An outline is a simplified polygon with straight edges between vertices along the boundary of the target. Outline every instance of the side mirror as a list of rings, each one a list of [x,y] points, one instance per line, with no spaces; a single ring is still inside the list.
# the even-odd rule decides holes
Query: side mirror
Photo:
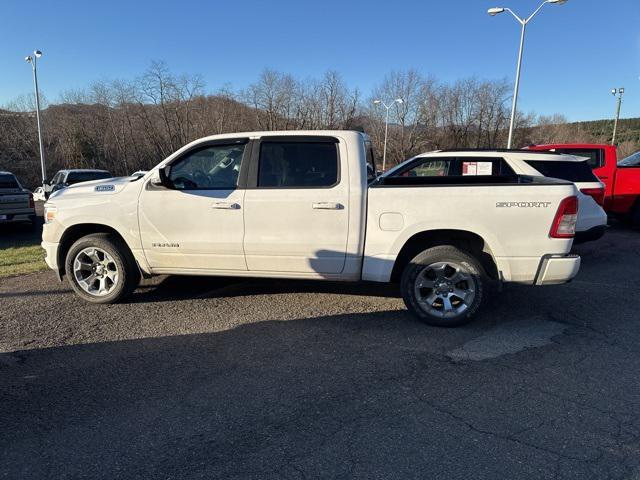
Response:
[[[150,184],[154,186],[159,187],[172,188],[172,183],[170,179],[170,172],[171,168],[169,165],[155,171],[150,180]]]

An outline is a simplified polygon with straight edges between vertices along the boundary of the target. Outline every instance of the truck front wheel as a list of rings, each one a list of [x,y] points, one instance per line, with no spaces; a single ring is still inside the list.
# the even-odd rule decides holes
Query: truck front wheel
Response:
[[[480,262],[472,256],[456,247],[447,245],[430,248],[420,253],[405,267],[401,281],[401,290],[404,301],[410,312],[422,321],[430,325],[446,327],[454,327],[468,323],[483,301],[488,284],[488,278]]]
[[[96,233],[81,238],[72,245],[67,254],[65,263],[66,275],[72,288],[81,298],[92,303],[114,303],[128,296],[136,287],[140,280],[140,274],[132,254],[122,240],[113,235],[105,233]]]

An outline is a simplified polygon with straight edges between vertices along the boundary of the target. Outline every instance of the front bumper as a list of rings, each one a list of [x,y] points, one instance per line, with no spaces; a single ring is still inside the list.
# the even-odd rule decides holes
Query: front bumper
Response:
[[[58,279],[61,280],[61,270],[58,264],[58,253],[59,243],[54,243],[43,241],[41,244],[42,248],[44,249],[46,254],[45,259],[46,264],[53,270],[55,271],[58,276]]]
[[[554,285],[568,282],[576,276],[580,268],[581,260],[579,256],[575,255],[547,255],[542,258],[535,278],[534,285]]]

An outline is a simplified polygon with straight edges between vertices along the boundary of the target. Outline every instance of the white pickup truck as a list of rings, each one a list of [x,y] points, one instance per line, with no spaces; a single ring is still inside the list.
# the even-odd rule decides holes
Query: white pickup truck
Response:
[[[570,254],[577,215],[576,187],[571,183],[543,177],[503,174],[499,152],[491,162],[457,177],[424,174],[413,176],[373,176],[376,169],[368,136],[354,131],[298,131],[241,133],[207,137],[184,146],[142,177],[102,180],[69,187],[53,194],[45,207],[43,242],[47,264],[61,276],[66,275],[74,291],[88,302],[114,303],[134,291],[141,277],[164,274],[236,276],[351,281],[400,282],[402,295],[409,310],[426,323],[452,327],[468,322],[494,285],[506,281],[539,286],[569,282],[578,272],[581,258]],[[468,155],[460,162],[474,162]]]

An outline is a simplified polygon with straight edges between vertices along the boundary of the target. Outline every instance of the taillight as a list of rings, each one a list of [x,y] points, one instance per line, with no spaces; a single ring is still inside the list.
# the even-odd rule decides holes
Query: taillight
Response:
[[[29,208],[35,208],[35,204],[33,194],[29,194]]]
[[[578,215],[578,200],[576,196],[568,197],[561,201],[554,219],[550,233],[550,238],[573,238],[575,235],[576,226]]]
[[[604,188],[586,188],[579,190],[584,194],[592,197],[597,204],[602,206],[604,204],[605,190]]]

